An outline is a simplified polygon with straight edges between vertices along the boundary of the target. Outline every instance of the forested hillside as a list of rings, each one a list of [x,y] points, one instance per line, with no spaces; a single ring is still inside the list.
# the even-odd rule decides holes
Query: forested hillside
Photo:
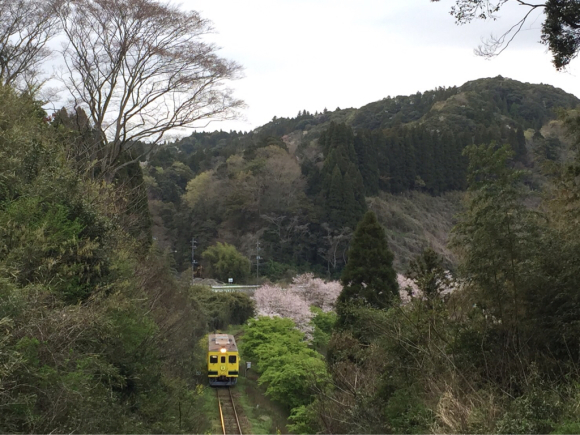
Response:
[[[174,252],[177,268],[182,271],[191,266],[190,239],[195,238],[201,251],[218,241],[230,243],[251,260],[256,273],[256,255],[261,257],[260,273],[276,279],[309,269],[328,276],[338,276],[346,260],[346,253],[355,225],[369,207],[378,213],[379,220],[385,225],[395,256],[395,264],[402,268],[415,255],[431,244],[452,265],[454,261],[445,243],[459,204],[459,196],[453,193],[466,189],[467,160],[462,151],[470,144],[490,143],[509,144],[519,165],[534,170],[528,182],[537,188],[543,181],[542,170],[546,162],[560,159],[564,136],[555,122],[558,108],[569,109],[579,104],[577,98],[551,86],[527,84],[500,77],[469,82],[460,87],[442,88],[409,96],[389,97],[358,109],[340,109],[312,114],[302,110],[295,118],[275,118],[269,123],[251,132],[231,132],[195,133],[174,143],[166,144],[144,162],[155,235],[163,246]]]
[[[210,120],[231,119],[244,104],[231,93],[229,82],[239,76],[241,66],[216,54],[217,47],[202,38],[214,28],[196,12],[152,0],[21,0],[0,2],[0,433],[209,433],[218,414],[213,390],[208,390],[207,333],[217,331],[235,332],[241,351],[227,364],[254,362],[249,371],[223,369],[225,378],[237,376],[240,401],[255,433],[274,433],[281,427],[299,433],[580,433],[580,423],[580,116],[577,98],[556,88],[495,77],[408,96],[388,97],[363,107],[298,113],[295,118],[277,118],[252,132],[198,132],[173,142],[163,142],[171,131]],[[527,6],[547,9],[543,35],[559,69],[576,57],[580,44],[578,4],[568,0]],[[42,71],[51,55],[65,65],[55,77],[72,106],[47,112],[61,101],[47,93]],[[217,293],[197,277],[239,283],[259,282],[252,297],[233,288]],[[469,22],[483,3],[478,0],[457,0],[456,19]],[[52,52],[50,42],[63,41],[62,50]],[[276,408],[282,418],[266,415]]]
[[[206,349],[198,343],[208,331],[245,320],[253,315],[253,304],[246,295],[216,295],[203,288],[194,292],[187,282],[180,282],[171,266],[171,257],[154,243],[151,234],[151,217],[138,156],[155,142],[160,122],[151,131],[143,120],[148,115],[142,97],[149,101],[158,88],[147,88],[148,80],[165,80],[170,70],[151,66],[186,64],[191,70],[201,58],[180,55],[172,45],[203,26],[196,14],[185,13],[165,4],[145,1],[92,2],[25,1],[0,1],[0,433],[201,433],[209,430],[209,418],[203,411],[205,378],[195,375],[204,366]],[[45,108],[59,103],[40,98],[42,64],[51,53],[46,43],[57,35],[71,44],[60,55],[68,57],[70,91],[74,93],[75,107],[48,113]],[[214,72],[212,83],[230,72],[236,65],[220,68],[221,59],[214,56],[196,71]],[[189,78],[185,67],[180,69],[180,83],[165,83],[164,96],[175,90],[190,109],[195,103],[179,87]],[[117,73],[126,79],[137,64],[140,76],[133,79],[140,91],[120,105],[118,96],[132,94],[125,80],[110,79]],[[88,62],[75,63],[74,58],[88,53],[73,51],[79,44],[101,53],[106,51],[111,57],[95,56]],[[131,40],[119,45],[123,24],[132,28]],[[103,98],[89,105],[80,103],[97,94]],[[196,34],[189,35],[189,48],[196,47]],[[141,128],[135,129],[130,119],[138,115]],[[143,60],[142,42],[152,49]],[[189,80],[187,92],[202,79]],[[111,111],[121,116],[111,123]],[[147,136],[151,143],[137,142]],[[149,71],[144,78],[143,63]]]
[[[142,174],[138,164],[128,165],[111,185],[85,176],[74,156],[87,142],[79,141],[76,132],[68,127],[63,113],[51,120],[42,109],[38,101],[7,86],[0,86],[0,325],[0,431],[10,433],[82,432],[86,433],[171,432],[204,432],[209,422],[201,408],[204,380],[193,376],[203,365],[205,348],[199,348],[199,341],[208,331],[233,323],[242,323],[253,314],[252,303],[246,295],[215,295],[199,289],[194,295],[186,283],[178,281],[169,265],[170,260],[152,241]]]
[[[450,246],[457,258],[457,269],[450,275],[440,255],[428,248],[409,262],[405,280],[398,279],[386,232],[373,211],[367,211],[356,227],[341,276],[339,296],[328,287],[302,276],[285,290],[267,285],[255,292],[258,312],[266,316],[249,322],[247,351],[257,362],[267,394],[290,409],[290,429],[299,433],[575,433],[580,429],[578,359],[580,352],[578,281],[580,264],[578,223],[580,122],[577,109],[561,114],[561,127],[570,133],[567,160],[537,159],[548,175],[536,186],[530,170],[517,161],[512,146],[493,143],[467,146],[464,151],[468,161],[463,207],[452,230]],[[318,356],[299,344],[311,334],[311,346],[326,356],[326,366],[321,365]],[[265,333],[275,341],[257,340]],[[332,304],[335,310],[322,310]]]

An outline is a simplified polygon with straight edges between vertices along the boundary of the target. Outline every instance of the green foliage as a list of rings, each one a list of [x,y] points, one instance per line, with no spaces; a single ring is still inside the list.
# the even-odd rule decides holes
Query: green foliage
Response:
[[[190,240],[194,236],[201,251],[219,241],[233,244],[248,258],[255,256],[255,240],[260,238],[262,256],[266,261],[289,265],[292,269],[339,275],[344,266],[350,235],[369,204],[386,228],[389,244],[395,255],[395,266],[404,269],[410,260],[430,244],[449,264],[457,261],[445,245],[447,232],[452,223],[453,210],[441,210],[434,219],[428,216],[432,211],[423,205],[439,206],[438,195],[447,194],[442,203],[466,187],[467,156],[462,154],[463,148],[474,143],[509,143],[516,153],[514,159],[522,166],[533,167],[541,159],[523,133],[526,128],[538,129],[554,118],[556,107],[572,107],[579,103],[576,97],[547,85],[530,85],[500,77],[469,81],[460,87],[441,88],[408,96],[389,97],[361,108],[314,114],[302,113],[295,118],[276,118],[256,131],[245,133],[219,131],[195,134],[165,146],[150,158],[147,168],[156,236],[163,248],[175,251],[176,269],[183,271],[190,266]],[[277,268],[266,275],[272,279],[281,278]],[[190,176],[190,191],[183,193],[184,182]],[[555,150],[547,149],[545,154],[552,158]],[[377,207],[387,212],[381,216]]]
[[[559,386],[555,387],[538,377],[537,369],[533,364],[530,368],[527,388],[525,392],[510,402],[506,411],[498,421],[496,428],[496,433],[535,433],[539,434],[544,433],[551,433],[554,428],[556,421],[560,420],[565,405]]]
[[[244,256],[232,245],[218,242],[217,244],[206,249],[202,254],[202,258],[208,263],[209,275],[214,277],[222,281],[227,282],[229,278],[233,278],[234,283],[244,283],[249,276],[250,272],[250,261]]]
[[[303,342],[303,334],[297,330],[294,323],[291,319],[276,317],[261,317],[249,320],[244,330],[244,339],[240,346],[244,356],[248,360],[258,361],[259,369],[262,370],[266,368],[260,367],[260,361],[264,360],[268,360],[278,354],[297,351],[307,347]]]
[[[264,266],[260,265],[260,274],[267,277],[274,282],[278,282],[285,278],[290,278],[295,275],[295,271],[291,266],[271,260],[269,260]]]
[[[335,312],[332,311],[328,312],[323,312],[320,308],[312,306],[310,309],[314,314],[314,316],[310,322],[313,327],[312,338],[312,344],[314,348],[320,351],[324,350],[328,345],[331,335],[337,320],[337,316]]]
[[[306,407],[313,402],[314,391],[323,387],[328,380],[328,375],[323,357],[318,353],[309,348],[303,333],[297,330],[293,321],[287,318],[278,318],[261,317],[249,321],[245,328],[241,348],[244,359],[256,362],[260,373],[259,384],[266,384],[266,394],[289,410],[294,417],[294,422],[298,431],[309,430],[317,424],[309,418],[313,414]]]
[[[324,131],[319,139],[319,144],[326,156],[324,165],[321,171],[322,195],[325,201],[325,217],[331,228],[338,229],[345,227],[353,228],[366,210],[365,196],[363,181],[360,171],[354,144],[354,136],[352,130],[344,124],[331,123],[327,131]]]
[[[327,380],[326,366],[321,356],[315,352],[305,348],[304,350],[298,353],[293,353],[289,352],[276,358],[270,359],[270,364],[263,372],[259,380],[260,384],[267,384],[266,394],[276,401],[285,405],[290,409],[306,405],[311,402],[315,384],[319,384],[323,385]]]
[[[318,427],[316,423],[316,412],[312,406],[306,406],[302,405],[293,409],[289,418],[290,423],[287,426],[290,432],[297,434],[310,434],[317,433]]]
[[[385,407],[385,418],[394,433],[427,433],[432,419],[432,414],[425,404],[421,396],[412,388],[402,388],[396,390],[390,397]]]
[[[46,163],[49,151],[45,145],[49,145],[51,141],[47,126],[43,119],[46,114],[41,108],[39,102],[35,101],[28,95],[21,95],[9,86],[0,85],[0,202],[8,199],[12,199],[23,193],[24,186],[34,180],[38,174],[40,166]]]
[[[0,94],[0,330],[0,432],[12,433],[82,432],[86,433],[177,432],[204,432],[205,418],[197,411],[200,393],[191,378],[195,337],[205,333],[204,314],[177,283],[161,253],[147,250],[148,213],[139,192],[139,170],[129,166],[119,173],[118,185],[95,183],[84,179],[86,167],[77,160],[75,146],[61,126],[49,126],[38,102],[3,87]]]
[[[192,297],[199,302],[208,319],[209,330],[222,330],[226,328],[230,325],[241,325],[251,318],[255,315],[255,305],[253,301],[247,294],[241,293],[215,293],[205,287],[197,286],[191,290]]]
[[[24,197],[7,204],[0,216],[0,237],[4,242],[0,248],[0,260],[21,285],[41,283],[52,289],[59,298],[72,303],[85,299],[98,288],[98,282],[102,282],[107,270],[98,236],[93,238],[90,230],[86,231],[81,219],[87,215],[74,217],[78,212],[62,204],[49,202],[33,197]]]
[[[337,301],[337,326],[342,329],[353,322],[350,311],[349,305],[359,305],[377,308],[387,308],[397,303],[399,297],[396,273],[392,267],[393,255],[388,246],[383,228],[378,222],[375,215],[372,211],[368,211],[358,225],[350,245],[347,264],[342,273],[341,282],[343,289]]]
[[[424,297],[431,303],[435,300],[441,297],[443,291],[450,287],[451,283],[447,273],[444,269],[442,259],[437,255],[433,249],[427,248],[422,254],[410,262],[406,276],[413,280]]]
[[[469,176],[469,189],[467,209],[460,217],[457,225],[453,231],[453,245],[458,247],[462,261],[463,273],[470,278],[474,291],[477,295],[475,302],[498,320],[501,325],[497,328],[506,330],[506,340],[511,340],[511,334],[518,334],[525,310],[523,303],[527,288],[536,281],[535,270],[530,264],[538,253],[539,229],[536,215],[523,204],[525,191],[522,182],[524,173],[510,167],[508,163],[513,153],[508,145],[499,148],[492,144],[468,147],[466,151],[470,159]]]

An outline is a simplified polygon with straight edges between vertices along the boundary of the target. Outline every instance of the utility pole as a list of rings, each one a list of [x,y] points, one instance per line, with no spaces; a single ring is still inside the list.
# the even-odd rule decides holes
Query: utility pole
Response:
[[[256,264],[256,278],[257,282],[259,278],[259,268],[260,260],[261,258],[259,254],[260,250],[260,243],[258,239],[257,243]]]
[[[192,276],[192,284],[194,283],[195,269],[195,265],[196,263],[194,255],[195,254],[196,242],[194,238],[192,238],[191,242],[191,246],[192,264],[192,273],[191,278]]]

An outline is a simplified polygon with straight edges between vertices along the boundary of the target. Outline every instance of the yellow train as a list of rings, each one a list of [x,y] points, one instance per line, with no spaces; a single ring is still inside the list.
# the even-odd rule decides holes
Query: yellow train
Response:
[[[233,335],[221,334],[209,334],[208,359],[208,372],[209,384],[212,386],[231,386],[236,384],[239,373],[239,355],[237,346]]]

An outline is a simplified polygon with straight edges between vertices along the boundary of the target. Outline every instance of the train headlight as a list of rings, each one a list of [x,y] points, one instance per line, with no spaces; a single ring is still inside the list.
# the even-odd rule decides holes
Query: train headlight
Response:
[[[220,351],[222,353],[226,353],[226,349],[225,348],[221,348]]]

